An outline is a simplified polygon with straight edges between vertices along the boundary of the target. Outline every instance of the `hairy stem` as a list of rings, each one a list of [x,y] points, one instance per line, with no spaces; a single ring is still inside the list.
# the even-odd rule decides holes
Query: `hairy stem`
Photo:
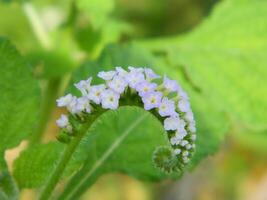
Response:
[[[32,136],[30,139],[30,145],[34,144],[40,141],[47,125],[49,119],[53,110],[55,107],[55,101],[57,97],[61,81],[60,78],[54,78],[56,79],[52,79],[48,80],[48,82],[46,88],[44,92],[44,96],[42,101],[40,114],[40,118],[38,126],[36,130],[37,130]]]
[[[82,125],[79,129],[76,134],[72,139],[71,141],[66,147],[59,161],[54,170],[51,174],[40,196],[40,200],[45,200],[49,199],[54,189],[62,175],[68,163],[76,149],[76,148],[80,142],[84,135],[90,127],[92,123],[96,120],[98,116],[102,114],[102,112],[99,113],[91,116],[90,120],[87,122],[82,124]]]
[[[48,50],[51,49],[52,45],[52,43],[44,26],[38,14],[33,5],[28,1],[26,1],[22,3],[22,7],[34,32],[34,33],[42,46],[43,46],[43,48]]]
[[[8,199],[10,200],[14,199],[14,200],[18,198],[18,195],[19,191],[17,185],[12,177],[9,172],[8,169],[6,162],[4,158],[4,152],[0,152],[0,199]]]
[[[63,192],[59,198],[60,200],[62,199],[66,200],[77,199],[84,190],[94,183],[99,175],[99,170],[105,162],[110,156],[118,147],[125,139],[134,129],[137,126],[148,116],[144,115],[139,118],[138,118],[125,130],[124,131],[119,138],[114,141],[101,157],[93,164],[89,170],[87,165],[86,165],[80,170],[76,173],[76,175],[72,178]]]

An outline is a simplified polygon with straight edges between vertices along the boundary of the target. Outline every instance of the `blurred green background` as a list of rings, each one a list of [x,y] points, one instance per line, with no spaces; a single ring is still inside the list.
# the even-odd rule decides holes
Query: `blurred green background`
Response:
[[[35,77],[39,79],[45,97],[47,88],[51,87],[55,90],[51,95],[55,97],[63,92],[70,78],[70,74],[86,61],[98,59],[105,46],[112,44],[122,44],[134,41],[148,49],[158,59],[156,63],[160,65],[164,62],[164,67],[158,68],[164,73],[170,73],[178,70],[181,75],[181,69],[173,68],[179,64],[189,66],[189,70],[184,72],[185,79],[192,85],[195,91],[202,91],[205,97],[211,99],[212,104],[219,108],[218,112],[226,113],[229,124],[229,128],[223,133],[225,138],[219,145],[217,153],[203,160],[192,172],[187,172],[178,182],[166,181],[158,184],[144,183],[124,175],[114,174],[104,176],[83,196],[84,200],[201,200],[267,200],[267,162],[266,95],[267,63],[266,59],[267,7],[261,7],[260,2],[267,6],[266,1],[233,0],[234,9],[223,12],[229,4],[215,0],[101,0],[82,1],[60,0],[37,0],[26,3],[2,1],[0,5],[0,35],[8,37],[27,58],[31,64]],[[44,109],[52,110],[44,118],[49,120],[49,124],[45,125],[46,139],[53,138],[57,131],[54,122],[60,111],[46,105]],[[206,94],[209,87],[220,94],[233,96],[232,100],[222,99],[217,96]],[[214,26],[209,29],[205,29],[205,23],[196,34],[191,34],[207,17]],[[229,80],[216,68],[219,61],[218,66],[229,66],[224,68],[224,73],[236,80],[236,86]],[[199,97],[193,97],[193,109],[199,110],[204,100],[197,101]],[[171,40],[177,37],[183,39],[189,32],[189,39],[181,42],[181,47],[173,48],[178,40]],[[21,199],[30,199],[33,195],[30,190],[25,190]],[[221,5],[222,9],[213,18],[209,18],[214,8]],[[190,65],[208,66],[209,71],[202,68],[191,71]],[[218,51],[215,57],[209,48],[201,48],[211,40],[212,52]],[[237,104],[247,104],[242,102],[249,101],[250,108],[237,108]],[[203,119],[208,125],[213,126],[215,122]],[[236,67],[240,62],[243,66],[240,72]],[[226,57],[224,48],[228,48],[230,53]],[[12,151],[9,158],[16,156],[16,151]],[[215,76],[213,82],[208,82],[210,76]],[[231,16],[235,19],[244,19],[244,21],[231,20]],[[36,13],[32,13],[31,6],[35,8]],[[238,90],[245,90],[245,93],[239,94]],[[261,68],[257,68],[256,64],[260,62]],[[232,110],[238,114],[229,115]],[[244,54],[240,53],[239,49],[244,49]],[[37,27],[40,21],[43,27]],[[214,140],[211,136],[205,140]],[[247,13],[251,14],[247,20]],[[246,55],[253,55],[251,59]],[[196,48],[191,47],[196,43]],[[212,114],[207,110],[207,115]],[[224,90],[219,89],[224,86]]]

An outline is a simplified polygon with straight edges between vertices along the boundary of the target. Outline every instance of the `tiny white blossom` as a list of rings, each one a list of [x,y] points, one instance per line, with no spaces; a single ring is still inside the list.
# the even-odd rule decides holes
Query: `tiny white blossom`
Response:
[[[80,111],[77,106],[77,97],[75,96],[73,96],[72,101],[68,104],[67,108],[69,112],[73,114],[77,114],[81,112]]]
[[[187,112],[191,110],[190,104],[188,100],[184,99],[182,99],[178,102],[178,106],[179,110],[183,112]]]
[[[74,84],[77,89],[80,90],[80,91],[84,97],[89,91],[90,89],[92,78],[93,77],[89,77],[87,80],[82,80],[79,82],[75,84]]]
[[[156,74],[153,70],[149,68],[145,68],[144,70],[146,77],[146,79],[150,81],[151,80],[155,79],[160,78],[160,76]]]
[[[170,139],[170,143],[173,145],[177,145],[182,141],[180,139],[175,136]]]
[[[67,128],[65,127],[69,126],[69,124],[70,124],[67,116],[65,115],[61,115],[61,117],[56,121],[57,125],[61,128]]]
[[[118,76],[119,76],[123,78],[126,78],[128,74],[128,72],[121,67],[116,67],[116,72],[117,70]]]
[[[139,73],[143,73],[144,72],[144,68],[138,67],[129,66],[128,69],[131,71],[129,72]]]
[[[175,149],[174,152],[175,155],[179,155],[181,153],[181,149]]]
[[[93,101],[94,103],[99,104],[100,104],[101,100],[101,93],[105,90],[106,86],[103,84],[99,84],[101,85],[97,85],[91,86],[91,87],[90,91],[87,96],[88,98],[89,99]]]
[[[172,116],[178,114],[175,111],[175,102],[171,100],[170,100],[166,97],[164,97],[161,102],[160,106],[159,107],[159,113],[162,117],[167,116]]]
[[[86,97],[80,97],[79,99],[78,97],[76,104],[76,108],[77,112],[87,111],[85,112],[89,113],[91,112],[91,110],[88,98]]]
[[[166,77],[168,76],[164,76],[163,84],[166,89],[171,92],[173,92],[178,91],[180,87],[178,83],[177,82],[177,81],[169,79],[169,78]]]
[[[185,119],[190,122],[194,121],[194,116],[192,110],[191,109],[186,112],[185,113]]]
[[[144,109],[147,110],[148,110],[159,107],[161,101],[162,95],[162,93],[160,92],[148,92],[150,93],[146,93],[142,98],[142,100],[144,104]]]
[[[185,158],[186,157],[189,155],[189,152],[187,151],[183,151],[182,154]]]
[[[188,157],[183,157],[183,161],[184,163],[188,163],[190,161]]]
[[[182,140],[180,144],[181,146],[185,146],[190,143],[186,140]]]
[[[189,98],[186,92],[180,87],[179,88],[177,92],[177,94],[180,100],[181,99],[189,100]]]
[[[102,71],[98,73],[98,77],[99,77],[107,81],[112,79],[116,74],[118,72],[114,71],[108,71],[104,72],[106,71]]]
[[[191,131],[193,133],[197,132],[196,131],[195,121],[191,121],[190,123],[189,121],[189,128],[188,126],[189,131]]]
[[[115,76],[109,83],[108,81],[108,85],[111,89],[120,94],[123,93],[127,85],[127,83],[125,79],[119,76]]]
[[[126,79],[128,83],[131,88],[135,89],[137,85],[145,80],[144,74],[141,72],[132,70],[132,71],[129,72],[126,78]]]
[[[179,130],[176,131],[175,137],[181,140],[187,135],[187,133],[185,129],[183,131]]]
[[[120,98],[119,94],[110,89],[108,89],[104,90],[101,94],[101,103],[103,108],[108,109],[117,109],[119,104],[119,98]]]
[[[184,147],[188,150],[192,148],[192,145],[190,144],[188,144]]]
[[[56,100],[58,108],[59,107],[63,107],[67,106],[72,102],[73,98],[74,97],[70,94],[68,94]]]
[[[157,84],[155,83],[151,83],[145,80],[146,81],[143,81],[137,84],[135,88],[138,93],[140,97],[142,97],[146,94],[150,92],[154,92],[157,87]]]
[[[179,125],[180,120],[178,116],[171,116],[173,117],[169,117],[164,120],[164,129],[167,130],[178,130],[176,129],[180,126]]]

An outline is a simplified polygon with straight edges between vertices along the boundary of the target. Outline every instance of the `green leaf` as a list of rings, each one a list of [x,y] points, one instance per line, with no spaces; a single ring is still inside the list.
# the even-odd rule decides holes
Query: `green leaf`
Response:
[[[160,146],[169,146],[168,138],[160,122],[151,114],[137,107],[124,106],[115,111],[108,111],[100,117],[98,119],[84,138],[74,156],[89,155],[81,171],[70,182],[61,198],[64,199],[68,196],[68,198],[77,199],[84,190],[88,188],[95,180],[99,176],[104,173],[115,172],[122,172],[138,178],[144,180],[154,181],[163,179],[171,176],[166,175],[154,166],[152,160],[152,156],[155,149]]]
[[[106,171],[121,171],[143,179],[152,180],[157,180],[166,177],[162,172],[154,167],[152,161],[152,156],[153,152],[157,146],[165,145],[169,144],[167,137],[160,122],[152,115],[140,108],[124,106],[115,111],[109,111],[99,117],[89,130],[80,143],[75,152],[66,170],[65,175],[68,175],[79,169],[83,163],[87,160],[85,167],[94,166],[97,161],[102,160],[100,165],[96,170]],[[41,186],[45,181],[48,175],[53,169],[63,149],[63,145],[56,143],[50,143],[33,147],[23,152],[15,162],[14,176],[20,187],[34,187]]]
[[[39,94],[39,90],[37,81],[33,77],[31,73],[30,68],[15,48],[7,39],[0,38],[0,94],[1,92],[0,101],[0,150],[11,148],[19,144],[21,140],[27,138],[32,131],[36,122],[38,110]]]
[[[61,153],[64,148],[64,145],[58,142],[53,142],[46,144],[36,145],[27,149],[20,154],[19,158],[15,160],[14,166],[14,170],[13,174],[20,188],[29,188],[39,186],[44,183],[48,176],[51,172],[56,164]]]
[[[14,199],[14,200],[18,198],[18,191],[19,193],[17,186],[8,170],[8,168],[6,162],[4,158],[4,152],[0,152],[1,156],[0,154],[0,198],[1,200],[10,199]]]
[[[260,1],[231,0],[221,2],[215,9],[211,16],[199,27],[194,31],[186,35],[172,38],[160,39],[143,43],[154,52],[165,52],[172,66],[177,69],[179,65],[183,65],[192,80],[200,89],[209,102],[225,112],[232,118],[234,122],[239,122],[255,130],[262,130],[267,128],[267,97],[266,93],[267,85],[267,79],[262,77],[267,77],[267,59],[266,55],[267,49],[267,1]]]

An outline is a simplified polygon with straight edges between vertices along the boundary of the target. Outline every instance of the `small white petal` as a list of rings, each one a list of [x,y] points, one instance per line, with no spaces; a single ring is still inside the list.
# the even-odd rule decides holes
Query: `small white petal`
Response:
[[[67,106],[72,102],[73,98],[74,97],[70,94],[68,94],[56,100],[58,108],[59,107],[63,107]]]
[[[119,98],[120,98],[119,94],[110,89],[108,89],[104,90],[101,94],[101,103],[103,108],[108,109],[117,109],[119,105]]]
[[[112,79],[116,74],[118,72],[114,71],[109,71],[105,72],[103,71],[98,73],[98,77],[99,77],[107,81]]]
[[[179,117],[169,117],[165,119],[164,122],[164,129],[167,130],[177,130],[178,126],[179,128],[179,124],[180,120]]]
[[[57,125],[61,128],[65,128],[69,125],[69,121],[67,116],[65,115],[61,115],[61,117],[56,121]]]
[[[181,153],[181,149],[175,149],[174,152],[175,155],[179,155]]]
[[[182,140],[180,144],[181,146],[185,146],[190,143],[186,140]]]

